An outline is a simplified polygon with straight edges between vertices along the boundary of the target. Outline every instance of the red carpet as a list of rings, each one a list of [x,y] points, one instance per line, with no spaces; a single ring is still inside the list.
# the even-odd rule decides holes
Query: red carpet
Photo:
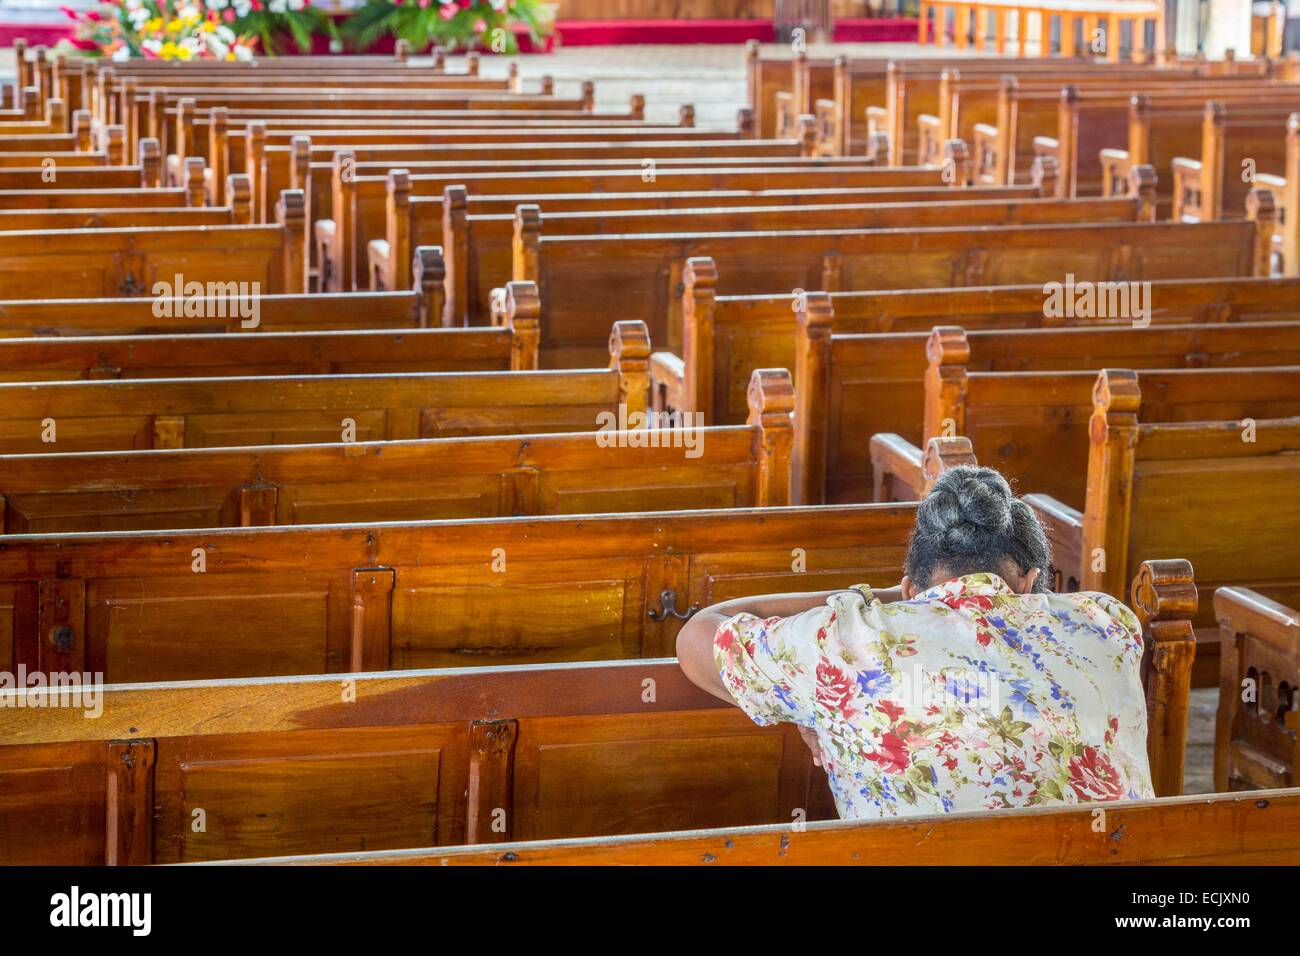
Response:
[[[558,42],[562,45],[575,46],[642,44],[741,44],[752,38],[766,43],[775,42],[771,21],[755,20],[610,20],[606,21],[557,21]],[[911,18],[893,19],[842,19],[837,22],[834,39],[838,42],[913,42],[917,35],[916,20]],[[42,45],[53,46],[61,39],[71,35],[71,28],[62,24],[0,23],[0,47],[11,47],[14,39],[25,38],[30,46]],[[549,40],[544,49],[535,49],[525,34],[520,41],[522,53],[546,52],[555,45],[555,38]],[[385,53],[392,51],[392,38],[385,38],[368,52]],[[328,53],[327,39],[317,36],[315,53]]]

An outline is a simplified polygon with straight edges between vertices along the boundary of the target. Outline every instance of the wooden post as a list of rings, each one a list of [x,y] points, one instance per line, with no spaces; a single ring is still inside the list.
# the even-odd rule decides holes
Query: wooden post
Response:
[[[156,138],[146,137],[139,140],[137,160],[141,168],[141,185],[146,188],[159,188],[162,184],[162,157],[160,143]]]
[[[717,270],[713,259],[708,257],[692,257],[687,260],[683,273],[683,357],[685,372],[683,412],[703,412],[706,424],[715,424],[715,412],[719,404],[714,393],[714,322],[716,299]]]
[[[355,195],[355,152],[350,149],[339,149],[333,153],[332,184],[332,212],[335,230],[332,249],[333,262],[319,262],[319,268],[327,273],[322,291],[335,292],[353,291],[355,253],[352,247],[355,240],[355,232],[353,228],[353,199]],[[294,137],[290,148],[295,148],[302,137]],[[291,181],[297,178],[296,172]]]
[[[461,184],[444,187],[443,200],[443,247],[448,273],[453,281],[447,283],[444,326],[469,326],[470,311],[469,304],[469,231],[467,197],[467,188]]]
[[[626,406],[628,421],[636,412],[644,416],[648,408],[649,386],[649,360],[651,349],[649,332],[645,323],[639,320],[621,320],[614,323],[609,339],[610,368],[617,372],[619,379],[620,403]]]
[[[351,575],[351,618],[349,670],[354,673],[388,670],[391,666],[392,623],[391,618],[391,597],[395,584],[395,571],[389,567],[354,569]]]
[[[189,157],[183,160],[183,185],[187,206],[194,207],[207,206],[207,194],[204,181],[205,168],[203,160],[198,157]]]
[[[522,204],[516,208],[512,249],[512,278],[517,281],[540,282],[540,207],[534,204]]]
[[[1093,411],[1089,425],[1089,453],[1079,589],[1122,595],[1128,580],[1128,545],[1131,521],[1134,457],[1138,433],[1138,417],[1141,395],[1137,373],[1131,370],[1105,369],[1100,372],[1093,391]]]
[[[1274,195],[1270,190],[1259,188],[1252,188],[1247,196],[1246,204],[1247,218],[1255,224],[1255,233],[1252,276],[1265,277],[1272,275],[1273,243],[1277,226],[1278,212]]]
[[[511,282],[505,286],[504,323],[512,332],[511,370],[537,370],[539,366],[540,336],[540,304],[536,284],[529,282]]]
[[[275,484],[260,482],[255,484],[244,485],[239,488],[239,527],[257,527],[274,526],[277,522],[278,489]]]
[[[964,434],[965,428],[964,416],[967,385],[967,369],[970,359],[970,347],[964,329],[954,326],[938,326],[933,329],[926,343],[927,369],[926,373],[923,424],[923,440],[938,437],[950,437]]]
[[[411,223],[410,208],[411,186],[409,172],[404,169],[392,169],[388,171],[386,197],[386,238],[388,245],[388,260],[384,271],[386,283],[383,290],[402,290],[410,285],[410,265],[411,261],[410,230]]]
[[[466,844],[496,843],[509,841],[513,832],[514,749],[518,731],[517,721],[510,719],[472,721],[470,725],[469,743],[470,753],[466,806]]]
[[[212,107],[210,114],[209,137],[209,164],[212,180],[211,187],[213,205],[221,206],[226,204],[224,190],[225,180],[229,167],[228,149],[229,111],[225,106]],[[301,184],[294,184],[298,188],[303,188]]]
[[[1201,221],[1211,221],[1223,218],[1223,185],[1226,144],[1225,140],[1226,110],[1222,102],[1212,101],[1205,104],[1202,133],[1201,184]]]
[[[309,258],[307,252],[307,238],[305,199],[303,190],[299,189],[282,190],[276,209],[276,217],[284,232],[283,273],[281,293],[306,293],[308,286]]]
[[[418,246],[414,251],[412,263],[412,284],[419,297],[419,327],[426,328],[436,325],[447,327],[450,323],[445,309],[445,263],[441,246]]]
[[[833,310],[829,294],[820,292],[804,294],[803,308],[796,311],[798,326],[796,342],[795,395],[795,430],[792,454],[792,480],[791,505],[824,504],[828,446],[827,433],[830,403],[830,369]]]
[[[1131,166],[1129,174],[1129,194],[1137,197],[1139,202],[1138,221],[1155,222],[1157,218],[1157,174],[1154,167],[1148,164]]]
[[[756,502],[759,507],[788,505],[790,501],[791,455],[795,398],[790,373],[784,369],[757,369],[752,372],[747,391],[748,416],[747,425],[760,428],[760,447]]]
[[[1144,659],[1144,681],[1147,699],[1148,755],[1153,785],[1157,798],[1182,794],[1191,676],[1196,644],[1193,621],[1198,609],[1198,596],[1191,564],[1184,559],[1143,561],[1131,586],[1131,603],[1141,623],[1149,653]]]
[[[105,841],[104,864],[108,866],[149,865],[154,862],[153,845],[154,783],[156,748],[154,739],[112,740],[107,745],[105,803]]]
[[[250,178],[255,223],[266,223],[266,184],[265,149],[266,125],[264,121],[255,121],[247,124],[245,128],[245,170]]]
[[[946,472],[957,466],[979,466],[970,439],[964,436],[952,436],[950,437],[932,437],[926,443],[922,460],[923,496],[927,494],[940,477]]]
[[[228,175],[225,190],[231,213],[231,222],[236,225],[252,225],[252,194],[251,183],[247,174],[239,173]]]

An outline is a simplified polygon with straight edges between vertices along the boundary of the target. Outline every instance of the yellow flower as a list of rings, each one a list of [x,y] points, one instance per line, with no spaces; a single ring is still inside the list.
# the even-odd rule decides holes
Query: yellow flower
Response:
[[[216,24],[210,21],[203,23],[200,28],[202,32],[209,33],[216,31]]]
[[[180,60],[185,61],[191,59],[192,55],[192,51],[189,47],[181,46],[177,50],[177,55]]]
[[[225,57],[225,61],[232,61],[236,60],[236,56],[233,51],[227,53]]]
[[[184,26],[183,22],[179,20],[173,19],[168,22],[166,26],[167,32],[172,33],[180,32]]]
[[[163,20],[160,18],[154,18],[145,22],[143,26],[143,32],[152,33],[161,29],[163,25]]]
[[[184,20],[182,22],[185,27],[192,27],[199,22],[200,18],[197,14],[192,14],[182,19]]]
[[[178,48],[175,43],[168,41],[159,49],[159,57],[165,60],[170,60],[176,57]]]

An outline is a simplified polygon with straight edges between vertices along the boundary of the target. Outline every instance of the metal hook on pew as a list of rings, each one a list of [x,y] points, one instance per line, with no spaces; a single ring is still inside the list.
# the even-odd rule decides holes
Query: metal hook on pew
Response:
[[[701,609],[698,604],[692,604],[683,612],[677,611],[677,592],[672,589],[664,589],[660,595],[660,611],[650,610],[646,613],[652,621],[661,622],[666,620],[670,617],[675,617],[683,621],[687,620]]]

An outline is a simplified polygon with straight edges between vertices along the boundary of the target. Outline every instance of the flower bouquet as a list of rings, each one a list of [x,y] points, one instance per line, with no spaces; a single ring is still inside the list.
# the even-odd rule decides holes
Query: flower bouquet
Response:
[[[538,0],[369,0],[345,22],[343,29],[358,49],[367,49],[383,36],[392,35],[409,43],[416,51],[435,45],[454,50],[484,49],[499,53],[515,53],[518,49],[514,28],[520,26],[526,28],[534,42],[540,44],[553,28],[549,7]]]
[[[249,60],[253,58],[256,38],[237,29],[235,11],[216,8],[214,0],[106,0],[96,9],[79,11],[63,8],[76,25],[74,38],[64,42],[77,54],[123,61],[135,57],[168,60]]]

